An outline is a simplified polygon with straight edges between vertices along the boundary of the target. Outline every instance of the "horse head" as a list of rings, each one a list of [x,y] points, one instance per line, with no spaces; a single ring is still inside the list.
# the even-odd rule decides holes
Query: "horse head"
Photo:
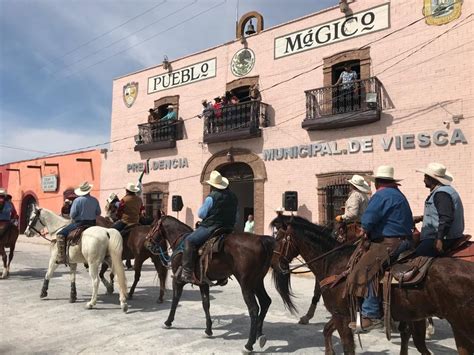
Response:
[[[192,228],[177,219],[173,217],[168,215],[164,215],[156,221],[148,234],[147,233],[146,239],[148,243],[153,242],[157,244],[161,242],[159,241],[166,240],[172,247],[180,236],[181,237],[184,233],[188,233],[192,231]]]
[[[28,237],[33,237],[33,236],[41,234],[40,230],[44,228],[45,226],[43,222],[41,220],[41,210],[43,209],[36,207],[38,206],[34,205],[28,220],[28,224],[24,232],[27,238]]]

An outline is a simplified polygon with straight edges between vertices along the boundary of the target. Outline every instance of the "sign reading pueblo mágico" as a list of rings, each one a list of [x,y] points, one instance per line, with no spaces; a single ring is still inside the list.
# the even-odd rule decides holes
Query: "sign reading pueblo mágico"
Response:
[[[382,30],[390,27],[389,3],[357,13],[329,22],[276,38],[274,53],[275,59],[283,57],[300,52],[316,48]]]
[[[214,58],[209,60],[191,65],[183,68],[171,71],[171,72],[148,78],[148,94],[192,83],[214,77],[216,76],[216,58]]]

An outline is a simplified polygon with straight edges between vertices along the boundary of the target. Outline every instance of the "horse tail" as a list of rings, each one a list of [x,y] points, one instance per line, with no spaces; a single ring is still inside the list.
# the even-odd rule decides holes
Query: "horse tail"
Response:
[[[297,314],[297,309],[293,302],[294,295],[291,288],[291,273],[287,270],[282,270],[279,265],[275,268],[272,264],[273,272],[272,276],[275,286],[283,301],[285,308],[289,310],[293,314]]]
[[[108,250],[108,254],[110,255],[112,262],[112,272],[117,276],[118,284],[119,284],[120,298],[121,303],[126,302],[127,294],[127,285],[125,273],[122,261],[123,244],[123,240],[120,232],[114,229],[107,229],[107,235],[109,239]]]

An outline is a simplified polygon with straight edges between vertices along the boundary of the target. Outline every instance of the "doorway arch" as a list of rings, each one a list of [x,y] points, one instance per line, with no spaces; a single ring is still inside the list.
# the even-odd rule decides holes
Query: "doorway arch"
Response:
[[[235,171],[242,174],[242,181],[248,180],[247,182],[253,181],[253,208],[255,223],[255,233],[259,234],[263,234],[264,230],[264,183],[267,178],[265,166],[261,158],[256,154],[247,149],[241,148],[232,148],[220,151],[214,154],[205,164],[202,171],[200,181],[203,186],[203,200],[210,192],[210,186],[204,182],[210,178],[210,173],[214,170],[225,172]],[[241,214],[240,219],[247,218]],[[244,191],[249,191],[248,186]],[[250,178],[250,171],[253,176]]]
[[[32,212],[35,205],[38,206],[38,201],[36,197],[32,194],[26,194],[23,198],[21,203],[20,222],[20,233],[24,233],[28,223],[28,219]]]

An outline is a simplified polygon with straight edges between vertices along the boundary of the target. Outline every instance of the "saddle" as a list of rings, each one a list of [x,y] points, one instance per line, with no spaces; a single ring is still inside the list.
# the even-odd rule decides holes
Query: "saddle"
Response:
[[[78,227],[74,229],[67,235],[66,240],[66,244],[68,248],[72,246],[76,246],[80,243],[83,231],[90,227],[91,226],[85,225]]]
[[[454,258],[471,262],[474,262],[474,242],[470,242],[471,236],[469,235],[464,235],[462,239],[447,252],[447,256]]]

